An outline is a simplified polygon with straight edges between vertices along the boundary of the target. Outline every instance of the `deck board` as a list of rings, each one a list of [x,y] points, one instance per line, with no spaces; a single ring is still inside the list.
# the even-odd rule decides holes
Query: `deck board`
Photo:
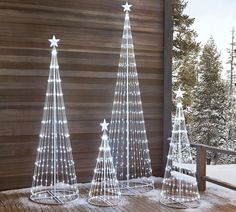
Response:
[[[80,194],[80,198],[72,202],[68,203],[64,205],[48,205],[38,204],[33,202],[29,200],[30,190],[29,188],[14,190],[0,192],[0,212],[26,212],[31,211],[54,212],[119,212],[160,212],[175,212],[177,209],[172,209],[162,205],[159,203],[160,195],[160,183],[155,183],[155,189],[141,196],[136,196],[122,197],[122,200],[119,206],[107,208],[101,207],[96,207],[92,205],[88,204],[87,199],[89,188],[89,184],[79,184]],[[209,211],[220,212],[224,211],[231,212],[236,212],[236,203],[217,194],[211,191],[207,191],[201,194],[201,199],[199,208],[195,209],[185,210],[178,209],[179,212],[184,211],[199,212],[197,211],[205,212]]]

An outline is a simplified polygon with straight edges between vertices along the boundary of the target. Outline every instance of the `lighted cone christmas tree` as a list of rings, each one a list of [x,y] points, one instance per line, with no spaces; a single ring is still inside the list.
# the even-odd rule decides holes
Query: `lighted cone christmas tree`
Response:
[[[110,150],[111,151],[107,134],[107,128],[108,124],[104,118],[104,122],[100,124],[102,127],[103,134],[102,136],[102,140],[101,144],[99,148],[99,152],[97,160],[96,169],[95,167],[93,179],[91,184],[91,188],[89,194],[89,200],[88,198],[89,203],[100,206],[113,206],[118,204],[120,200],[120,196],[121,194],[119,189],[118,182],[116,175],[116,172],[114,167],[112,158],[111,154]]]
[[[146,134],[144,118],[140,93],[135,57],[129,17],[130,5],[126,2],[124,6],[125,17],[119,64],[115,91],[109,135],[111,145],[113,160],[119,182],[122,195],[134,195],[148,191],[153,188],[153,184],[151,162],[149,153],[148,142]]]
[[[195,174],[196,170],[196,165],[192,157],[190,144],[188,138],[185,122],[184,112],[182,105],[183,92],[179,88],[176,92],[176,99],[177,103],[176,112],[172,132],[172,136],[171,141],[169,146],[169,150],[163,183],[162,187],[161,196],[161,203],[162,203],[168,206],[178,208],[197,207],[200,196],[199,197],[198,187]]]
[[[77,180],[73,160],[67,121],[60,78],[56,46],[57,48],[59,39],[53,38],[49,40],[52,48],[50,69],[46,94],[46,100],[45,100],[43,116],[41,124],[41,129],[39,137],[39,144],[37,150],[37,155],[34,172],[30,199],[39,203],[52,204],[61,204],[76,199],[78,196]]]

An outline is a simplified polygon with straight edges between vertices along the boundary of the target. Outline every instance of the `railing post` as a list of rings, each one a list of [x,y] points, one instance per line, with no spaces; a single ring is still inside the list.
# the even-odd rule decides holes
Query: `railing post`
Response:
[[[205,180],[206,172],[206,150],[204,146],[200,145],[198,145],[196,149],[197,151],[197,164],[196,169],[197,173],[196,174],[198,185],[199,191],[205,191],[206,189],[206,178]]]

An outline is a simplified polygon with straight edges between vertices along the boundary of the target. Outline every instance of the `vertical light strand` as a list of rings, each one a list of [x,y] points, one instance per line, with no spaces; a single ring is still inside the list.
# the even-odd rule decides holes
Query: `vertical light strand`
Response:
[[[129,167],[130,169],[129,162],[129,130],[130,132],[129,127],[129,50],[128,45],[129,47],[128,36],[128,31],[126,27],[126,29],[126,62],[126,81],[126,93],[127,91],[126,97],[127,95],[126,103],[127,107],[126,108],[126,116],[127,114],[126,121],[127,125],[126,126],[126,138],[127,146],[126,144],[127,158],[127,177],[126,175],[127,180],[127,184],[129,187]],[[125,16],[125,20],[127,23],[129,19],[129,15],[127,10]],[[127,24],[126,25],[127,27]]]
[[[57,176],[57,166],[56,168],[57,160],[56,154],[57,136],[56,127],[57,129],[57,118],[56,109],[57,105],[56,100],[56,71],[54,66],[53,69],[53,164],[54,170],[53,177],[53,182],[54,192],[56,192]],[[52,52],[52,53],[55,52],[54,55],[56,52],[55,46],[54,45]],[[55,57],[52,58],[55,60]]]
[[[178,137],[178,151],[179,167],[179,171],[182,175],[182,161],[181,146],[181,131],[180,133],[181,127],[180,129],[181,125],[182,124],[179,124],[178,129],[179,130]],[[181,192],[182,188],[181,181],[181,176],[178,181],[179,181],[178,186],[179,197],[182,198]],[[179,121],[181,119],[180,114],[180,108],[177,106],[177,110],[176,110],[178,117]],[[176,104],[178,105],[180,104]]]
[[[65,110],[64,103],[62,98],[59,98],[58,101],[58,122],[59,120],[58,126],[59,124],[58,131],[59,142],[58,149],[58,164],[59,171],[58,169],[58,174],[60,177],[60,181],[63,183],[70,184],[70,182],[68,180],[68,176],[66,170],[66,165],[64,161],[64,160],[68,161],[68,154],[65,154],[64,149],[65,151],[65,146],[66,138],[64,135],[64,134],[66,130],[65,128],[67,127],[67,121],[66,117],[63,117],[63,113]],[[61,73],[57,72],[57,92],[61,94],[62,94],[60,74]],[[57,58],[55,58],[55,64],[58,64]],[[64,121],[66,124],[66,125],[64,125]]]

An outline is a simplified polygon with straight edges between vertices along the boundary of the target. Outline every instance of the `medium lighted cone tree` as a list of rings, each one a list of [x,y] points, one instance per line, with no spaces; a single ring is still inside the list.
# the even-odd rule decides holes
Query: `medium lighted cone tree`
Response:
[[[146,192],[152,189],[154,184],[153,184],[151,163],[146,132],[140,92],[135,56],[130,24],[129,13],[131,5],[127,3],[123,6],[125,14],[125,18],[119,63],[116,86],[113,105],[111,122],[109,132],[109,137],[111,145],[113,160],[119,182],[122,195],[137,195],[141,193]]]
[[[99,148],[99,154],[98,154],[96,167],[94,170],[94,174],[93,179],[91,183],[91,188],[89,194],[89,198],[88,200],[91,204],[99,206],[113,206],[117,205],[120,201],[120,197],[121,195],[120,190],[118,185],[118,181],[116,176],[116,172],[114,167],[112,158],[111,153],[111,151],[107,134],[107,128],[108,124],[105,119],[104,119],[103,123],[99,124],[102,126],[103,135],[102,136],[102,140],[101,144]]]
[[[167,160],[161,194],[161,203],[162,203],[170,207],[181,208],[188,208],[197,207],[199,202],[200,196],[198,191],[198,187],[195,174],[196,170],[196,165],[192,157],[190,144],[188,138],[185,122],[184,112],[182,105],[183,92],[179,88],[176,92],[176,100],[177,102],[176,113],[172,130],[172,135],[169,147],[169,151],[168,155]]]
[[[43,116],[41,124],[41,129],[39,137],[39,144],[37,150],[37,155],[35,165],[30,199],[39,203],[50,204],[62,204],[75,199],[78,197],[78,192],[77,181],[72,154],[72,150],[71,146],[65,109],[62,90],[57,57],[57,48],[59,39],[56,39],[54,35],[53,38],[49,40],[52,48],[50,69],[46,94]]]

